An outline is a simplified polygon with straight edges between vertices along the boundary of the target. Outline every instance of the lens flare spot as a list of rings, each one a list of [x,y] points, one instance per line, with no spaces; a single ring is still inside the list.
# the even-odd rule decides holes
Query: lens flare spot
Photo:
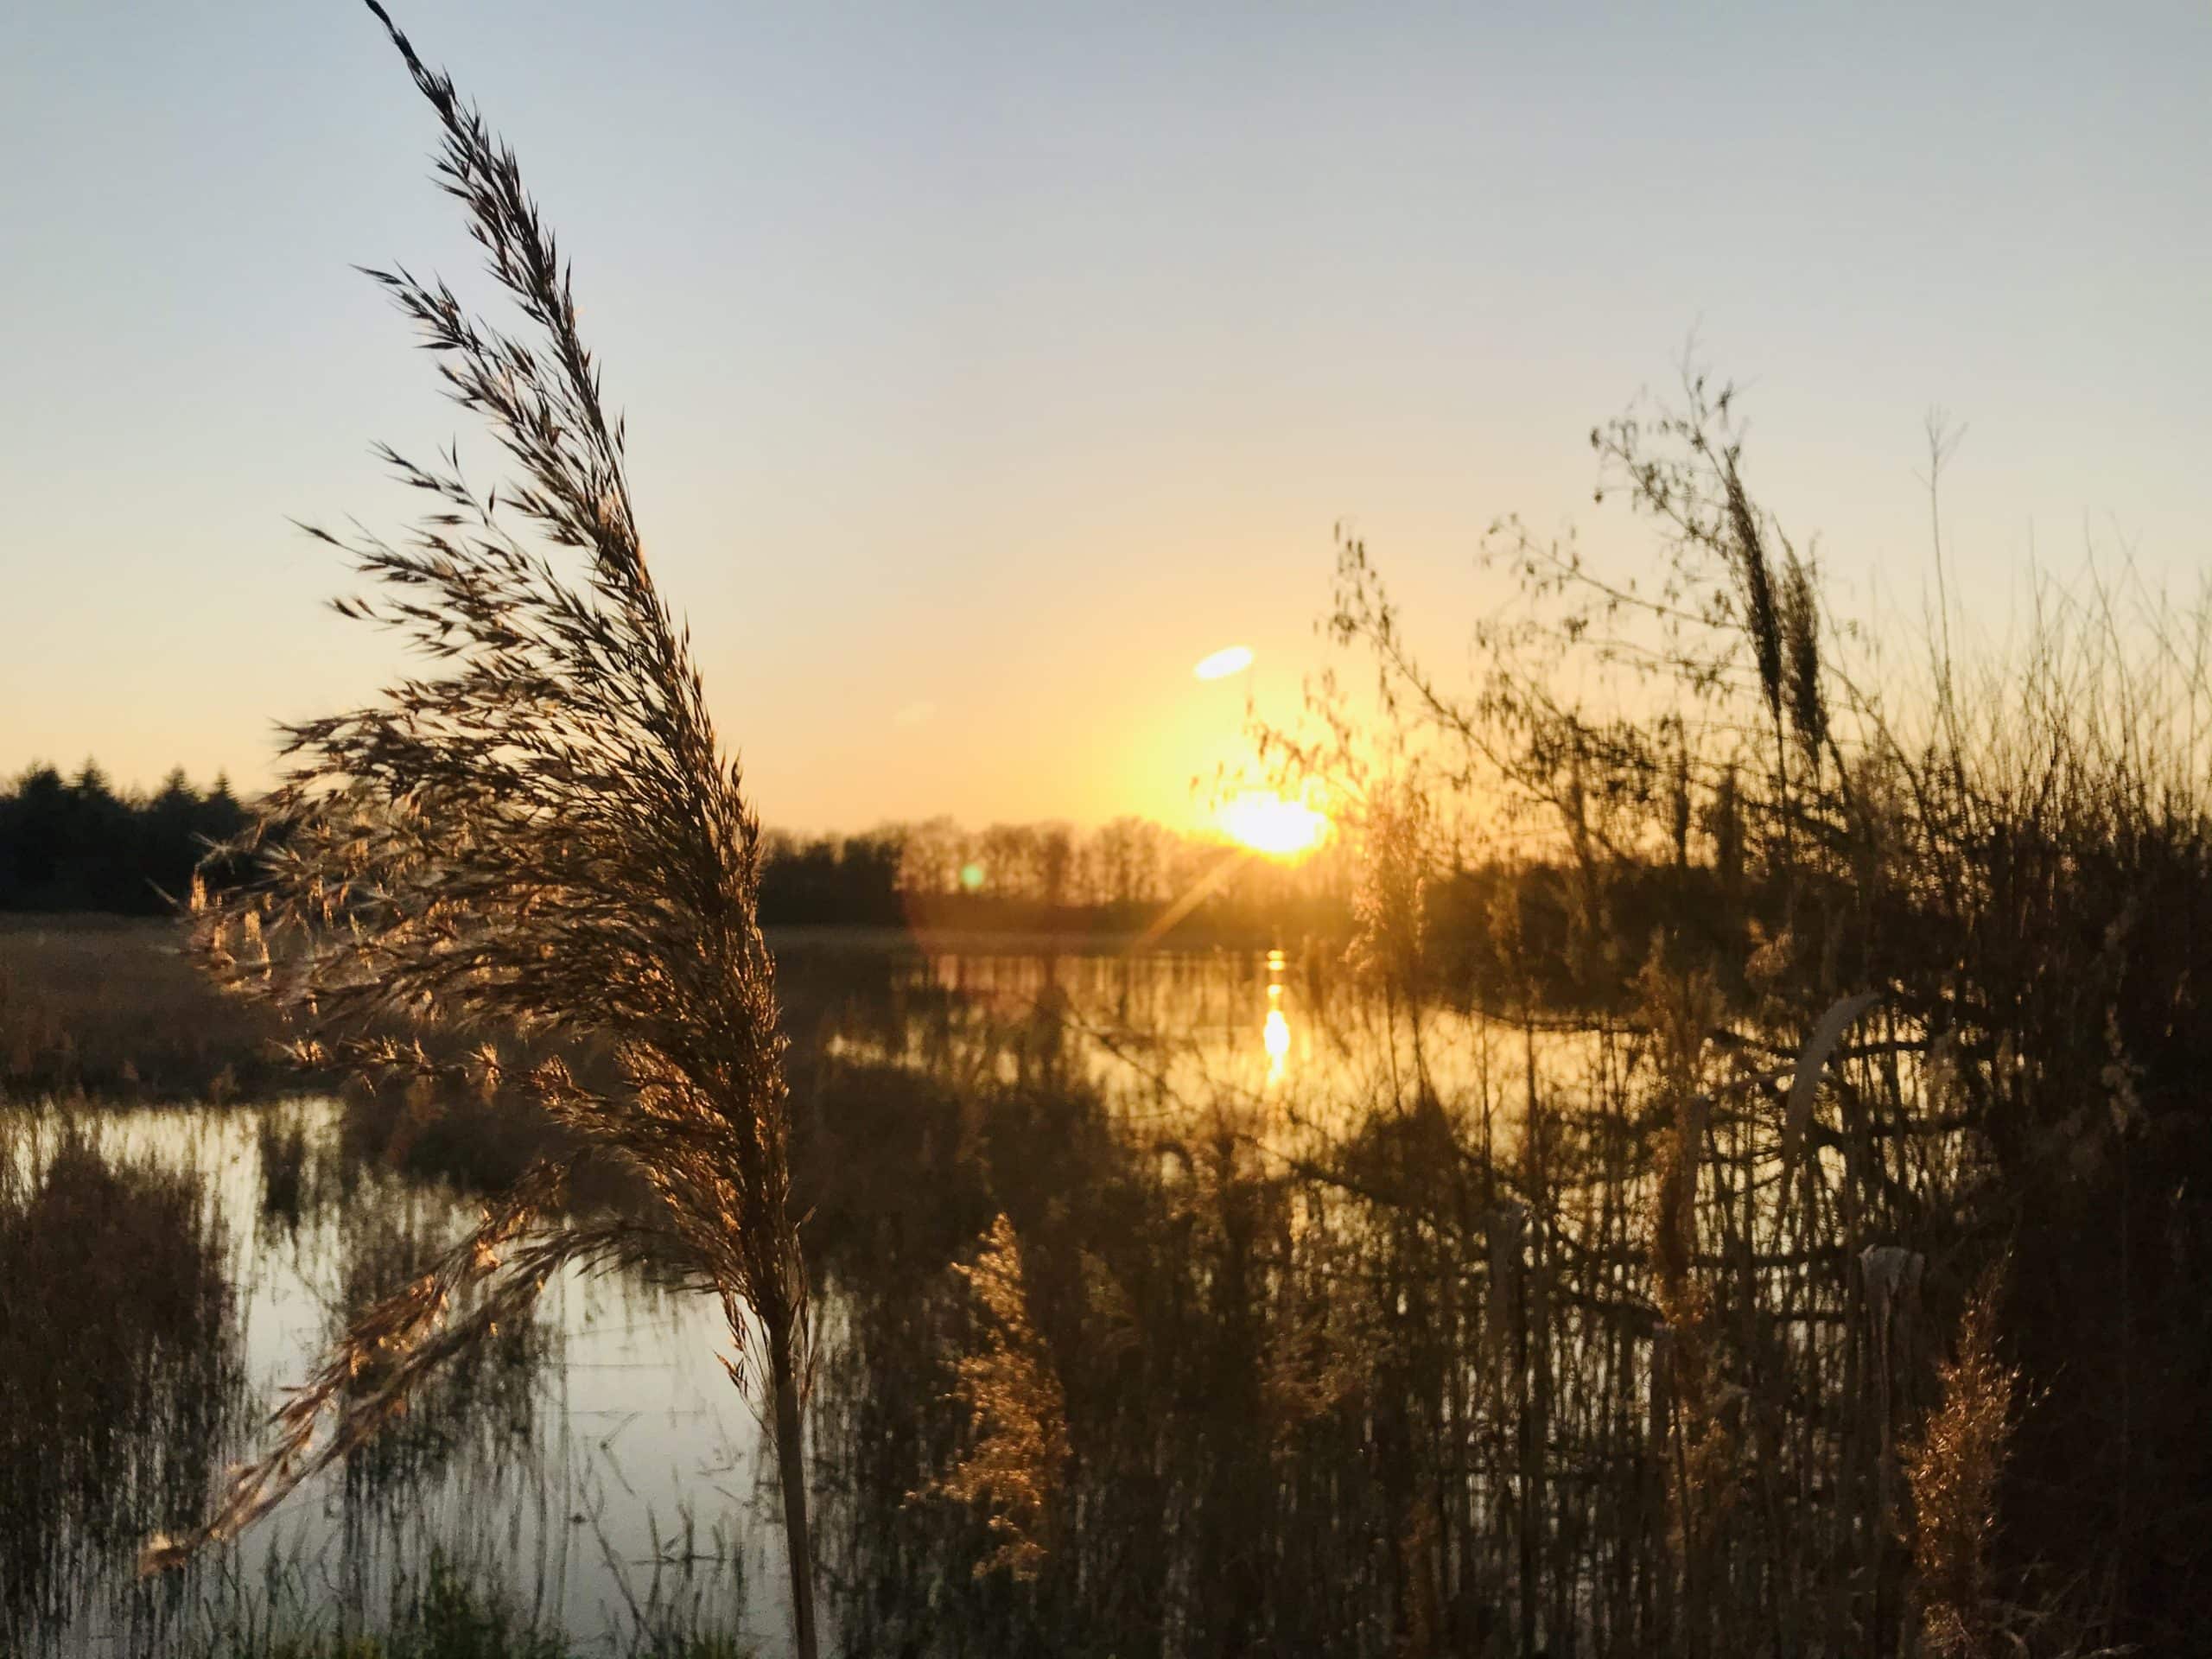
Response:
[[[1217,680],[1232,676],[1249,667],[1254,660],[1254,653],[1248,646],[1234,645],[1216,652],[1199,661],[1193,670],[1196,677],[1203,681]]]
[[[1217,826],[1227,836],[1253,850],[1273,856],[1289,857],[1313,850],[1325,836],[1330,828],[1327,816],[1300,801],[1289,800],[1270,791],[1247,791],[1223,805],[1217,813]]]
[[[963,890],[971,893],[980,890],[984,884],[986,877],[985,871],[980,863],[969,862],[963,865],[959,873],[960,884]]]

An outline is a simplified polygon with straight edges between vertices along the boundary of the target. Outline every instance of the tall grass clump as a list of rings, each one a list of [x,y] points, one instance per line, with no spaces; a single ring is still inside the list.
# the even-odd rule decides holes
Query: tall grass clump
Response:
[[[721,753],[688,643],[647,569],[625,467],[623,424],[606,413],[597,370],[579,334],[569,269],[524,186],[514,155],[370,0],[443,130],[437,173],[524,326],[511,334],[467,310],[448,286],[399,269],[373,273],[436,358],[449,397],[485,418],[514,473],[482,493],[465,479],[456,449],[428,465],[379,452],[430,510],[404,543],[310,531],[345,552],[385,596],[337,601],[340,613],[397,631],[426,664],[366,707],[286,728],[285,771],[235,852],[253,859],[252,879],[198,900],[197,955],[217,980],[293,1021],[296,1054],[473,1086],[522,1085],[574,1139],[576,1149],[537,1162],[458,1249],[359,1316],[274,1421],[271,1449],[237,1475],[200,1529],[149,1551],[155,1566],[245,1525],[390,1420],[436,1366],[521,1316],[556,1270],[648,1256],[722,1301],[736,1350],[729,1374],[761,1404],[779,1453],[798,1649],[816,1651],[801,1408],[810,1374],[809,1292],[787,1192],[786,1094],[772,964],[756,920],[762,837],[738,766]],[[627,1168],[658,1200],[643,1221],[564,1220],[554,1203],[576,1166],[596,1160]],[[589,1084],[557,1059],[508,1066],[498,1045],[524,1036],[592,1043],[613,1056],[614,1081]],[[395,1014],[477,1033],[483,1046],[458,1062],[375,1032]]]
[[[1440,857],[1426,878],[1434,1001],[1620,1057],[1592,1089],[1541,1087],[1527,1046],[1525,1244],[1495,1263],[1540,1285],[1540,1242],[1560,1241],[1602,1324],[1608,1422],[1664,1493],[1665,1570],[1654,1570],[1649,1531],[1594,1566],[1560,1551],[1516,1576],[1588,1586],[1580,1621],[1679,1651],[1892,1651],[1916,1629],[1961,1652],[2019,1634],[2033,1652],[2116,1643],[2180,1651],[2212,1640],[2212,1554],[2198,1522],[2212,1452],[2191,1426],[2212,1376],[2212,1321],[2198,1288],[2212,1262],[2204,1186],[2212,1177],[2212,1025],[2202,1020],[2212,914],[2212,607],[2186,607],[2094,557],[2074,584],[2030,575],[2008,636],[1982,606],[1974,632],[1943,617],[1901,641],[1884,617],[1850,614],[1756,489],[1735,397],[1691,372],[1674,407],[1643,405],[1593,431],[1601,499],[1624,501],[1656,541],[1656,558],[1623,570],[1503,519],[1488,545],[1498,606],[1473,627],[1478,678],[1461,688],[1428,672],[1368,550],[1341,542],[1329,635],[1371,659],[1379,723],[1319,680],[1311,736],[1262,732],[1272,758],[1357,782],[1382,757],[1427,787]],[[1999,1261],[2020,1293],[1974,1314],[1961,1357],[1940,1369],[1916,1310],[1952,1302]],[[1996,1410],[1990,1359],[2000,1347],[2020,1377],[2018,1413]],[[1561,1432],[1530,1365],[1531,1440]],[[1931,442],[1930,505],[1952,450],[1939,428]],[[1710,987],[1693,1020],[1674,1007],[1688,985]],[[1531,1323],[1570,1318],[1529,1295]],[[1569,1339],[1532,1331],[1530,1355]]]

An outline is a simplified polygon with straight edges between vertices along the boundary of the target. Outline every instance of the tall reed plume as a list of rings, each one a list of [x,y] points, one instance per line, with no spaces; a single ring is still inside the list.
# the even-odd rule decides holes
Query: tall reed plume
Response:
[[[480,496],[452,450],[429,467],[379,451],[431,508],[404,544],[310,532],[345,551],[385,596],[337,601],[341,613],[396,630],[430,665],[367,707],[287,728],[286,772],[239,846],[258,861],[252,881],[196,904],[199,959],[219,981],[296,1021],[298,1053],[446,1080],[525,1085],[582,1147],[532,1170],[456,1251],[359,1318],[275,1420],[271,1450],[239,1472],[197,1533],[149,1548],[149,1567],[238,1530],[391,1418],[432,1368],[524,1311],[557,1269],[650,1255],[721,1299],[737,1347],[731,1376],[744,1387],[766,1367],[766,1408],[780,1459],[798,1651],[815,1652],[801,1408],[810,1365],[807,1284],[787,1196],[786,1096],[772,963],[756,921],[761,836],[736,763],[721,758],[689,645],[647,570],[625,470],[623,424],[605,414],[597,371],[579,335],[569,269],[522,183],[515,156],[371,0],[444,132],[436,174],[528,327],[510,335],[467,310],[448,286],[398,270],[372,272],[437,358],[448,396],[485,418],[516,473]],[[648,1222],[587,1224],[556,1218],[551,1206],[580,1158],[627,1165],[660,1200]],[[612,1054],[619,1083],[590,1088],[556,1059],[511,1074],[493,1040],[521,1033],[591,1041]],[[398,1014],[481,1033],[483,1048],[458,1066],[370,1031],[373,1018]]]
[[[1975,1659],[1997,1650],[1992,1610],[1991,1539],[1996,1525],[1998,1491],[2011,1440],[2017,1373],[1999,1359],[1996,1350],[1998,1274],[1994,1268],[1982,1279],[1963,1311],[1954,1357],[1938,1366],[1942,1395],[1920,1437],[1906,1452],[1905,1471],[1913,1500],[1915,1555],[1920,1575],[1920,1618],[1923,1649],[1936,1659]]]
[[[987,1320],[984,1344],[957,1362],[957,1396],[970,1413],[976,1439],[972,1449],[937,1486],[952,1499],[984,1507],[995,1548],[975,1564],[977,1577],[1006,1567],[1018,1578],[1033,1578],[1050,1552],[1052,1527],[1068,1454],[1065,1399],[1049,1352],[1029,1317],[1021,1252],[1012,1223],[1001,1213],[974,1263],[959,1268]]]

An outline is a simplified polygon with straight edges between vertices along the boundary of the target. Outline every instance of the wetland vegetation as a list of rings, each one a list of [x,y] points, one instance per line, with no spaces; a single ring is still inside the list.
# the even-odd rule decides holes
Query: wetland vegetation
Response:
[[[480,496],[458,463],[390,462],[434,507],[413,540],[343,544],[384,599],[342,607],[398,631],[431,666],[367,708],[288,728],[287,772],[201,881],[190,924],[15,920],[0,931],[0,1649],[18,1652],[1150,1654],[2050,1656],[2202,1650],[2212,1638],[2211,1446],[2197,1421],[2212,1374],[2212,1030],[2202,1016],[2212,920],[2211,626],[2122,582],[2048,590],[2026,638],[1980,658],[1840,613],[1813,559],[1756,493],[1734,394],[1702,378],[1592,433],[1600,493],[1652,539],[1649,562],[1618,570],[1506,521],[1488,544],[1516,601],[1478,626],[1471,685],[1428,672],[1368,548],[1344,539],[1325,626],[1372,696],[1317,682],[1306,721],[1251,734],[1279,804],[1328,800],[1339,861],[1298,879],[1257,861],[1227,947],[1161,945],[1213,879],[1099,833],[1088,861],[1049,832],[984,854],[931,834],[782,849],[779,868],[640,548],[622,457],[560,259],[505,147],[392,29],[445,139],[439,168],[523,322],[512,339],[403,270],[378,277],[505,449],[517,480]],[[1098,928],[993,951],[906,925],[981,918],[1029,932],[1083,906]],[[866,942],[771,938],[763,924],[817,918],[890,930]],[[34,774],[14,796],[75,809],[99,791]],[[66,857],[34,868],[34,893],[63,892]]]

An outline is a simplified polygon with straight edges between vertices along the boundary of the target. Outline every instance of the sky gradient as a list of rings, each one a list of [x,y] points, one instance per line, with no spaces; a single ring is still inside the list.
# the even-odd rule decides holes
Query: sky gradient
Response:
[[[1588,428],[1671,377],[1692,333],[1713,370],[1749,385],[1753,482],[1852,594],[1914,615],[1928,582],[1923,416],[1940,404],[1968,429],[1946,483],[1946,531],[1978,621],[1999,626],[2031,565],[2071,571],[2091,540],[2188,588],[2211,565],[2212,11],[2170,8],[1701,8],[1664,21],[1645,8],[812,7],[453,2],[397,15],[509,139],[575,264],[584,323],[628,429],[647,555],[694,634],[716,715],[771,823],[855,829],[888,817],[1189,817],[1189,779],[1237,755],[1244,695],[1287,713],[1312,664],[1338,521],[1363,534],[1446,666],[1490,594],[1471,565],[1484,526],[1504,512],[1628,550],[1638,528],[1592,500]],[[419,451],[457,435],[487,479],[491,455],[355,263],[474,277],[456,212],[426,181],[434,122],[365,11],[339,0],[38,8],[16,21],[0,76],[0,359],[9,395],[0,405],[0,769],[97,755],[123,783],[152,784],[170,765],[265,781],[273,722],[356,702],[398,665],[391,642],[318,608],[347,578],[289,518],[403,529],[407,508],[367,453],[372,438]],[[1200,683],[1191,664],[1235,642],[1256,652],[1251,673]]]

